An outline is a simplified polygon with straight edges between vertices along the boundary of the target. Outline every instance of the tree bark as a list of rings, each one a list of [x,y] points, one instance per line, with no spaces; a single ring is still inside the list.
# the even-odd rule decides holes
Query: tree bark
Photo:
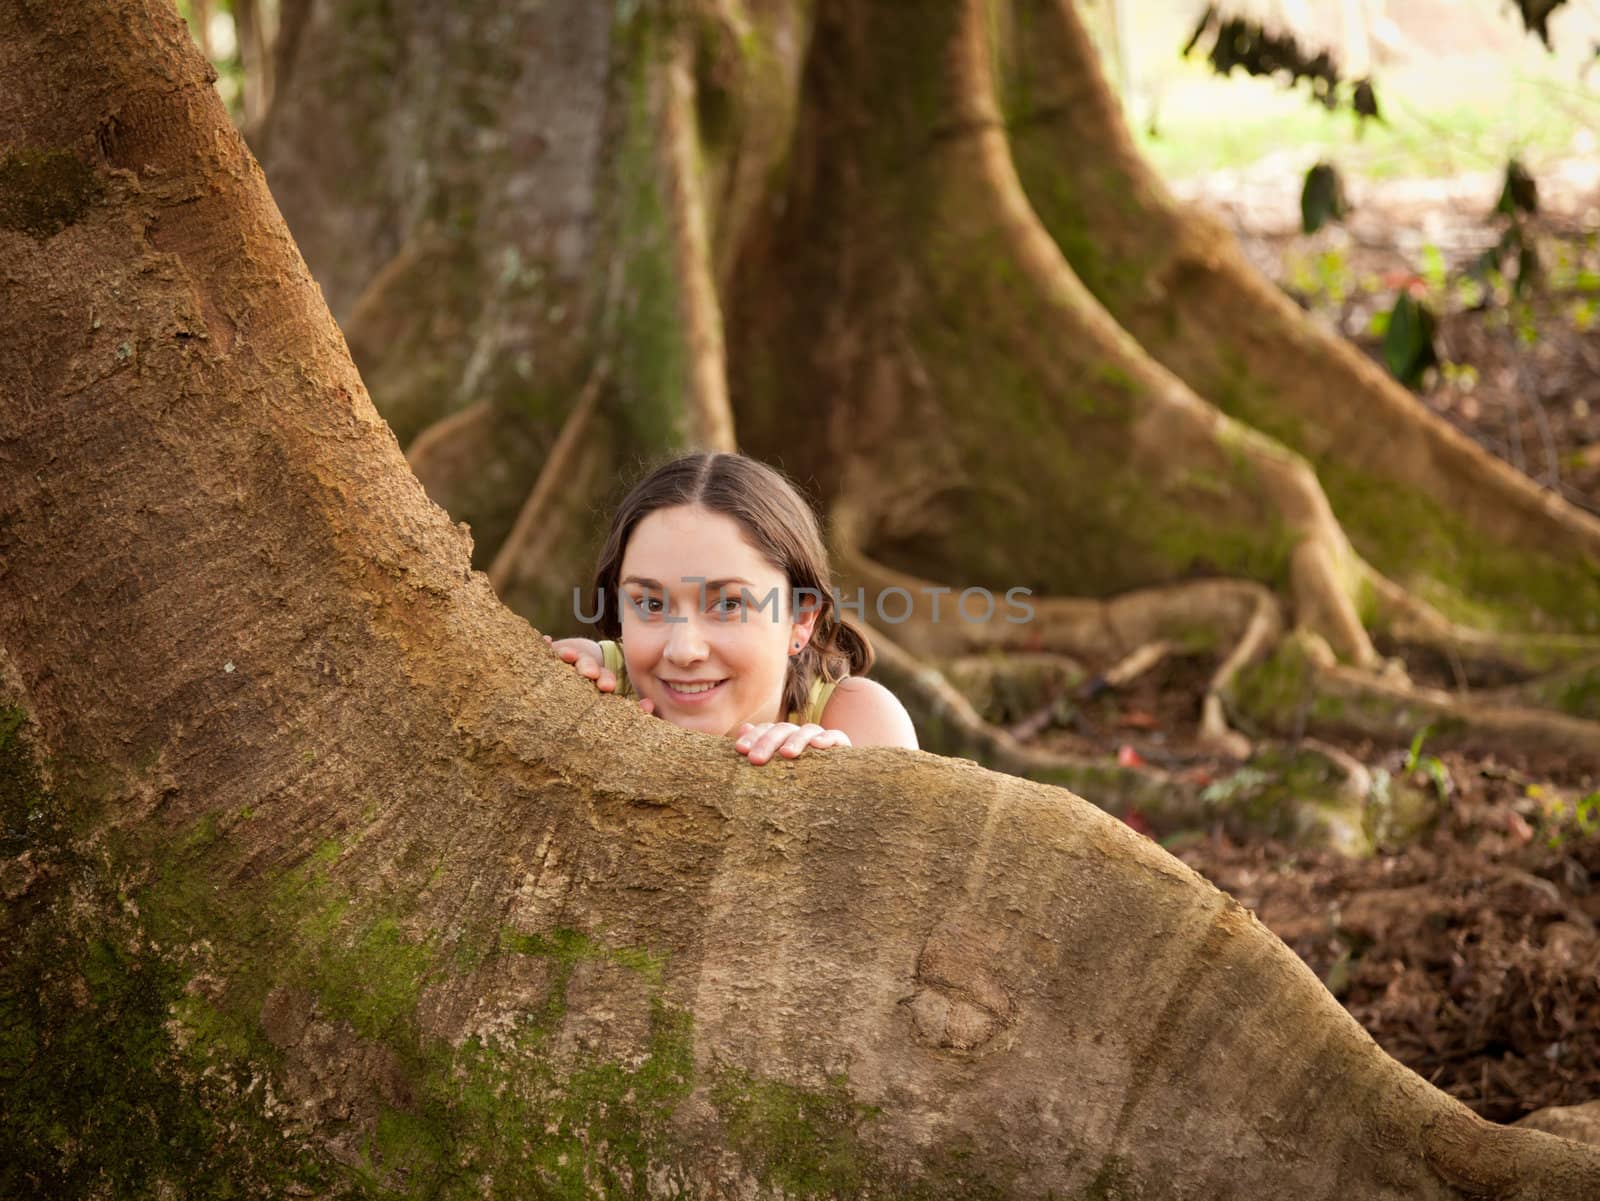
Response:
[[[4,1119],[9,1184],[66,1195],[194,1191],[222,1177],[249,1194],[706,1195],[1591,1197],[1600,1182],[1600,1151],[1533,1131],[1491,1127],[1384,1056],[1295,957],[1249,915],[1149,842],[1064,792],[920,753],[861,749],[753,770],[721,742],[650,720],[574,678],[470,568],[468,538],[427,500],[365,392],[332,320],[171,6],[120,0],[0,8],[0,128],[23,131],[0,169],[0,346],[10,367],[0,408],[0,631],[8,902]],[[78,1104],[87,1082],[105,1090],[104,1109]]]

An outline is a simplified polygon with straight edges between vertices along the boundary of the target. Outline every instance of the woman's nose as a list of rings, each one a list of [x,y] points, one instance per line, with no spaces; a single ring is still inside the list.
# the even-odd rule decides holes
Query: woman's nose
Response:
[[[675,664],[689,664],[705,658],[707,654],[707,645],[699,629],[699,624],[694,617],[686,616],[680,621],[670,622],[670,632],[664,652],[665,657]]]

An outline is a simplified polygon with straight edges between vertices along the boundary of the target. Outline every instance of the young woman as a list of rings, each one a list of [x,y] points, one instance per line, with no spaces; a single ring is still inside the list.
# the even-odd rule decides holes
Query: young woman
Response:
[[[809,505],[780,473],[757,461],[735,454],[696,454],[664,464],[635,486],[616,512],[598,564],[591,610],[608,641],[545,638],[556,654],[605,692],[637,695],[641,709],[686,728],[734,737],[736,749],[753,764],[800,755],[806,748],[879,745],[917,747],[915,732],[904,708],[889,690],[863,677],[874,656],[863,636],[839,618],[820,530]]]

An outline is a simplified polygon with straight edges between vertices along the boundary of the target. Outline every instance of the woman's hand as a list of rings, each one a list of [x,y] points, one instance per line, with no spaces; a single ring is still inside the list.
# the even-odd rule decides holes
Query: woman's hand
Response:
[[[822,748],[852,745],[849,736],[839,729],[827,729],[814,723],[801,726],[786,722],[756,724],[747,722],[741,725],[735,745],[736,750],[747,756],[750,763],[757,765],[767,763],[775,753],[791,759],[801,754],[808,746]]]
[[[568,638],[554,641],[548,634],[543,639],[556,655],[565,662],[572,665],[578,674],[594,682],[599,692],[615,692],[618,682],[616,674],[604,665],[603,651],[596,641],[584,638]],[[641,699],[639,705],[642,712],[649,715],[653,710],[653,702],[647,699]]]

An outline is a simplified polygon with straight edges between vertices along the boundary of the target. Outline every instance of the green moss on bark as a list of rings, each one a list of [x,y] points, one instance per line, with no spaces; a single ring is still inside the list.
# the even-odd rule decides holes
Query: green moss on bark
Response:
[[[1330,463],[1322,467],[1323,484],[1356,549],[1373,564],[1456,621],[1488,630],[1506,631],[1600,633],[1600,564],[1582,557],[1555,558],[1524,547],[1497,545],[1469,526],[1463,518],[1397,479],[1377,477]]]
[[[880,1114],[877,1108],[854,1100],[846,1077],[832,1078],[824,1091],[805,1090],[738,1072],[726,1072],[713,1085],[711,1097],[723,1119],[732,1145],[739,1150],[764,1185],[782,1190],[786,1196],[806,1198],[838,1197],[859,1194],[868,1180],[871,1159],[862,1144],[861,1129]]]
[[[293,1054],[269,1044],[261,1028],[270,993],[303,996],[326,1034],[356,1062],[378,1048],[394,1078],[359,1139],[360,1161],[342,1169],[349,1187],[365,1195],[420,1198],[645,1197],[653,1172],[669,1170],[680,1157],[667,1119],[693,1083],[692,1028],[687,1014],[665,999],[665,959],[643,948],[611,945],[590,934],[566,928],[533,935],[501,930],[446,946],[433,939],[415,940],[405,932],[406,897],[355,897],[338,881],[335,869],[345,847],[325,841],[299,867],[236,890],[225,907],[206,897],[232,854],[215,823],[206,822],[175,843],[176,853],[140,900],[145,913],[171,937],[222,948],[250,946],[252,958],[203,1004],[183,1004],[175,1013],[192,1043],[237,1054],[273,1076],[279,1096],[295,1097]],[[460,973],[500,956],[530,956],[546,963],[546,994],[505,1035],[472,1037],[460,1049],[423,1035],[416,1020],[422,989],[439,972]],[[612,965],[626,973],[649,1015],[641,1046],[621,1055],[575,1051],[560,1038],[568,1017],[568,989],[584,964]]]
[[[0,229],[24,232],[40,240],[50,238],[81,219],[103,190],[93,170],[74,155],[64,150],[21,150],[0,158]]]
[[[282,1133],[267,1117],[249,1065],[235,1056],[233,1043],[180,1037],[171,1020],[188,1002],[188,975],[149,934],[124,887],[128,881],[101,853],[76,843],[63,816],[70,803],[43,783],[20,709],[0,709],[0,810],[4,817],[6,904],[0,912],[0,1193],[7,1197],[276,1197],[291,1192],[332,1197],[348,1195],[334,1171],[307,1147]]]
[[[670,212],[662,188],[657,112],[657,79],[671,32],[664,17],[641,10],[620,26],[616,42],[624,47],[626,69],[618,83],[624,124],[617,144],[614,223],[620,266],[620,291],[608,306],[605,340],[613,349],[616,371],[607,415],[626,451],[654,457],[683,446],[687,435],[689,351],[684,328],[682,288],[674,258]]]

